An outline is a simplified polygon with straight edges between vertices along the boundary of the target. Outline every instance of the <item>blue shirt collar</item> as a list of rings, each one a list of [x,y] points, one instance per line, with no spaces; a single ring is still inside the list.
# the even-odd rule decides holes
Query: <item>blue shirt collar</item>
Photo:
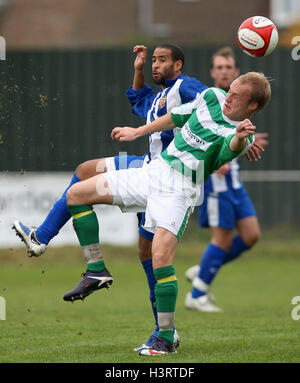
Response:
[[[173,86],[174,84],[178,79],[186,77],[187,76],[183,73],[181,74],[174,79],[172,80],[165,80],[165,86],[168,87]]]

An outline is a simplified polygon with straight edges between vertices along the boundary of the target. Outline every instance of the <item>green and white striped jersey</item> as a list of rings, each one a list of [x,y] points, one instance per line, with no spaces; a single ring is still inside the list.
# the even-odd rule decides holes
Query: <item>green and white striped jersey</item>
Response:
[[[234,152],[229,148],[229,144],[232,138],[235,134],[235,129],[240,121],[233,121],[224,116],[222,112],[223,106],[225,102],[226,93],[220,89],[216,88],[209,88],[197,96],[197,98],[191,102],[172,109],[171,116],[176,126],[182,128],[167,148],[161,153],[161,157],[173,168],[179,172],[192,179],[195,184],[206,181],[210,174],[226,163],[230,161],[234,158],[243,154],[247,151],[254,141],[254,136],[248,137],[247,142],[243,150],[239,152]]]

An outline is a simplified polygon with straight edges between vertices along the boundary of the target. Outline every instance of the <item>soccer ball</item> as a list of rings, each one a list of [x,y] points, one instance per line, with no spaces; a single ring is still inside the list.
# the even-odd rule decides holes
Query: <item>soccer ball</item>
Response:
[[[259,16],[255,16],[247,19],[241,24],[239,28],[237,37],[238,43],[244,52],[251,56],[256,57],[261,57],[269,55],[276,48],[278,41],[278,31],[275,25],[272,21],[265,17]]]

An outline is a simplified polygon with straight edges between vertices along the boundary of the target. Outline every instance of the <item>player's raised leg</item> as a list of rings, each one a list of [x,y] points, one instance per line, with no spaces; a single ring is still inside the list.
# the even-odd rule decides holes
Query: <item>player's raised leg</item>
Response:
[[[73,301],[79,299],[83,299],[94,291],[104,288],[109,288],[113,281],[113,279],[106,267],[101,250],[99,242],[99,226],[97,217],[93,209],[92,205],[97,203],[112,204],[113,200],[112,194],[105,179],[99,175],[77,184],[72,187],[67,193],[67,198],[68,208],[73,220],[73,225],[83,251],[84,256],[87,263],[87,269],[78,285],[71,291],[64,295],[63,299],[66,301]]]
[[[83,298],[99,288],[105,287],[109,287],[113,280],[106,268],[101,251],[99,243],[99,226],[97,217],[93,209],[92,205],[97,204],[113,204],[119,206],[124,210],[128,206],[136,211],[144,210],[147,203],[146,197],[149,192],[148,178],[145,174],[144,168],[133,168],[122,170],[109,172],[96,176],[72,186],[67,193],[67,200],[68,208],[73,219],[73,225],[82,248],[87,264],[87,270],[81,282],[71,291],[64,296],[64,300],[71,301]]]

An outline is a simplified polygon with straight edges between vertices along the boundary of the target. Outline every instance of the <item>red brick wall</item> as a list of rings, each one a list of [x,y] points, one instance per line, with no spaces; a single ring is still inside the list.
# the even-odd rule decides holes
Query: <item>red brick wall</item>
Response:
[[[139,41],[143,40],[143,36],[139,30],[138,19],[138,0],[19,0],[13,2],[4,12],[1,20],[0,34],[6,38],[8,49],[28,48],[77,47],[81,46],[92,47],[129,42],[133,44],[139,35]],[[153,22],[167,24],[171,27],[171,34],[166,40],[183,44],[216,43],[232,43],[235,39],[236,31],[242,20],[253,15],[269,15],[269,0],[200,0],[196,2],[183,2],[176,0],[153,0],[154,7]]]
[[[8,48],[20,48],[82,46],[100,46],[104,43],[108,43],[130,38],[137,28],[136,5],[136,0],[114,0],[110,1],[96,0],[19,0],[15,2],[5,11],[0,28],[0,34],[6,38]]]
[[[249,1],[241,0],[200,0],[197,2],[183,2],[176,0],[155,0],[155,21],[158,23],[168,23],[172,29],[171,39],[180,43],[189,43],[193,44],[206,43],[231,43],[235,41],[237,29],[243,20],[251,16],[259,15],[268,17],[269,13],[269,0],[253,0]]]

